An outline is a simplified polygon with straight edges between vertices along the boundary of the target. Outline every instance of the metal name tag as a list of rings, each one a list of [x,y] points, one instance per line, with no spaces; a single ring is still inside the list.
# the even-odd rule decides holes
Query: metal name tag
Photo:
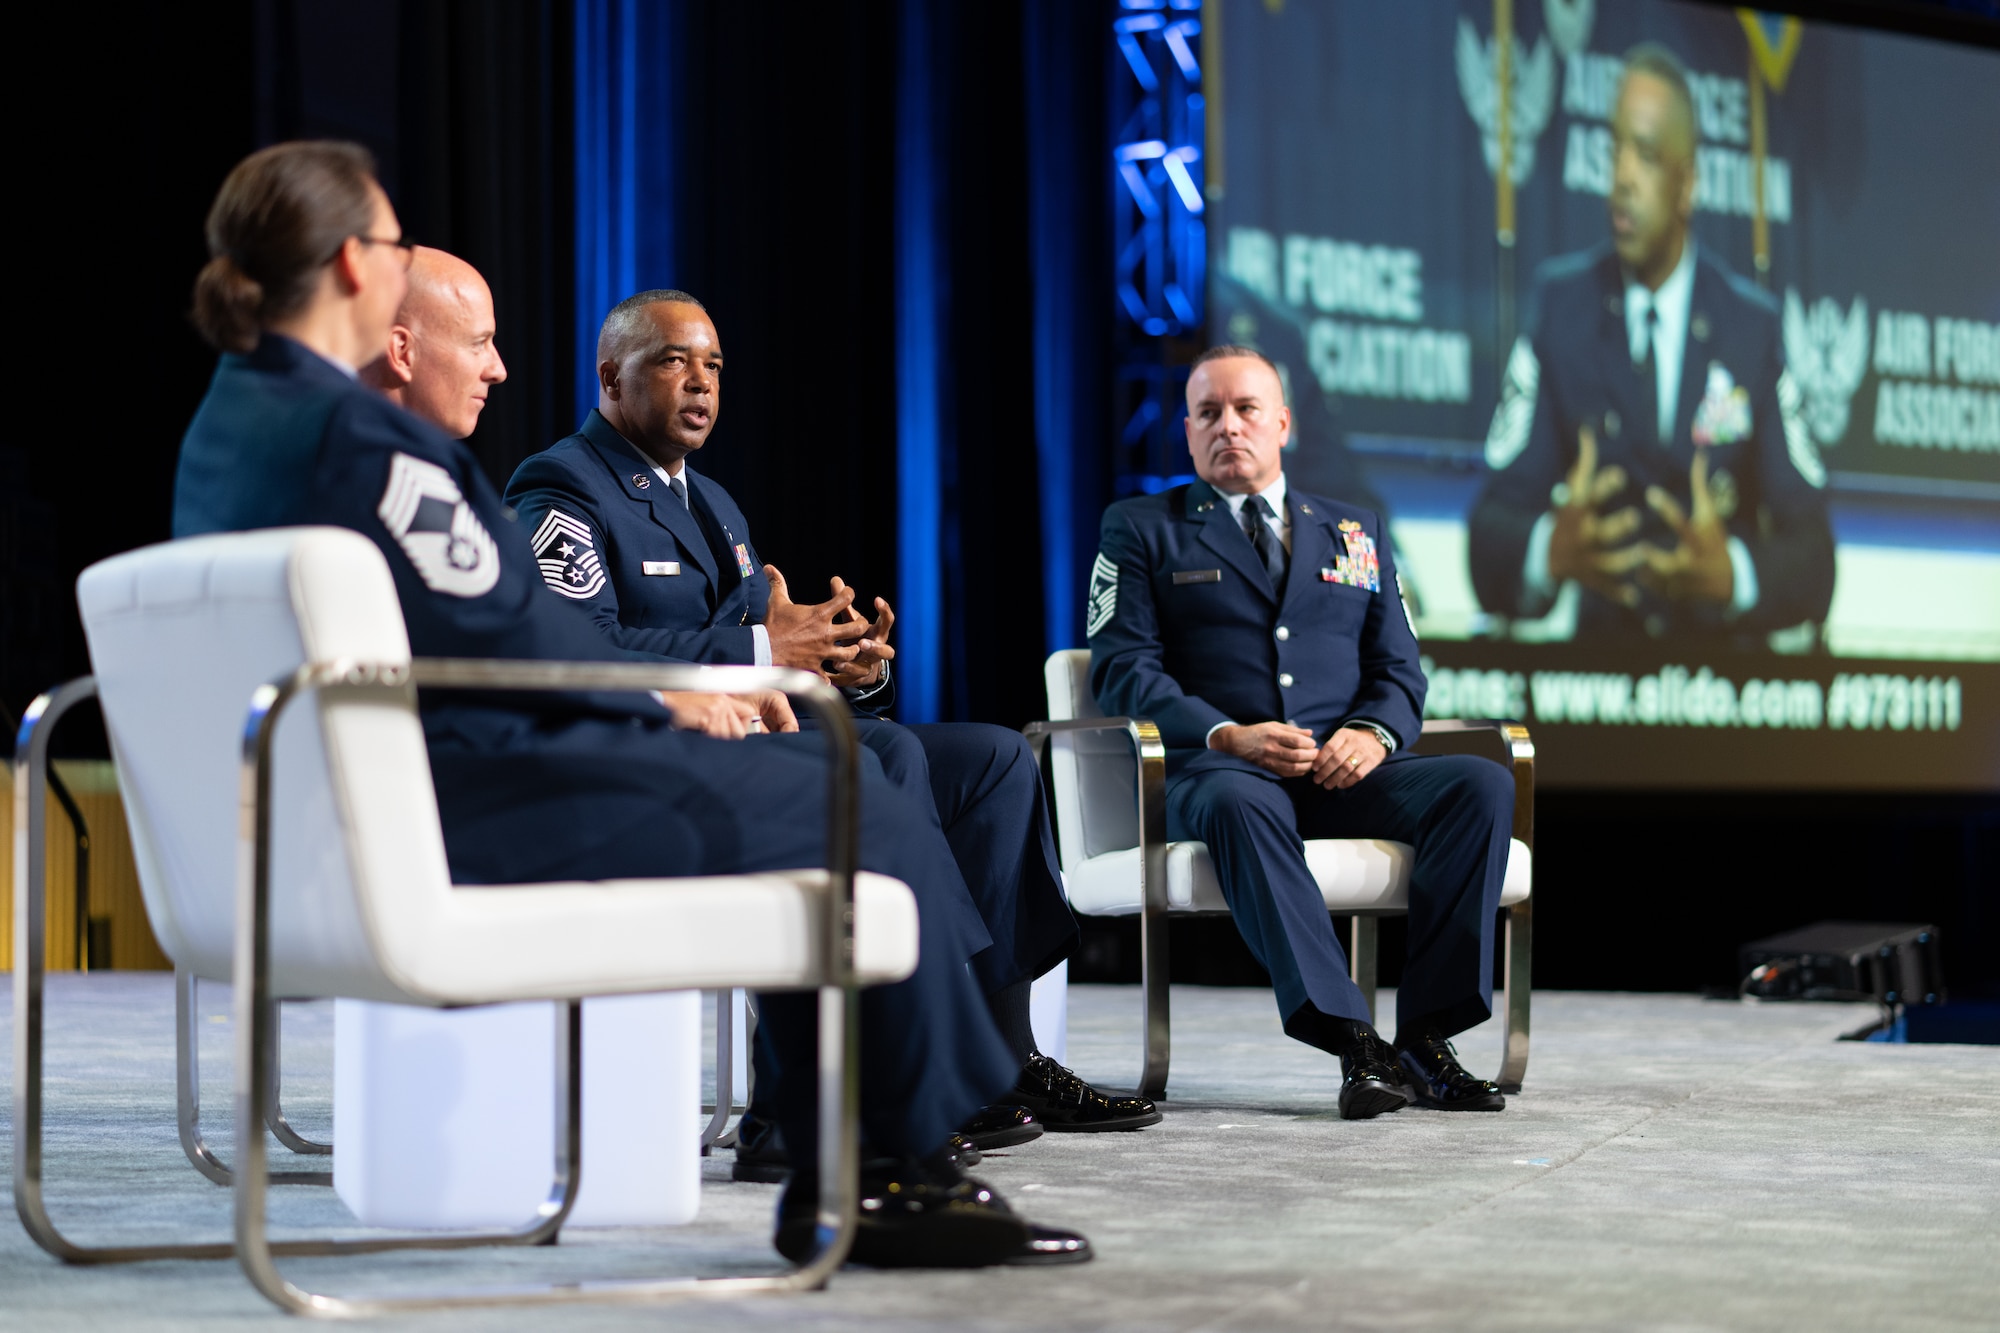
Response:
[[[679,561],[646,561],[641,564],[642,575],[677,576],[681,574],[681,566]]]
[[[1221,571],[1217,569],[1197,570],[1173,571],[1172,576],[1172,584],[1177,585],[1219,583],[1221,579]]]

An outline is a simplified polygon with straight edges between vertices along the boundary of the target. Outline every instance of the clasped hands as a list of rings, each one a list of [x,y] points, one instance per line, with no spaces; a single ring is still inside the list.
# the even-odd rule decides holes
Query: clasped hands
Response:
[[[1315,743],[1311,731],[1281,722],[1266,722],[1248,725],[1230,725],[1218,728],[1209,736],[1209,748],[1234,755],[1286,779],[1310,774],[1314,783],[1331,790],[1346,789],[1365,779],[1387,756],[1387,750],[1373,732],[1362,728],[1337,729],[1323,746]]]
[[[868,622],[852,609],[857,594],[838,577],[831,579],[831,597],[822,604],[793,603],[783,573],[767,563],[763,568],[771,588],[764,624],[769,640],[773,665],[811,671],[840,689],[876,685],[894,651],[887,642],[895,618],[886,600],[875,598],[876,620]],[[738,739],[757,732],[795,732],[800,728],[786,696],[775,690],[739,695],[669,691],[656,696],[673,715],[675,727],[721,738]]]
[[[1645,499],[1677,535],[1678,543],[1671,551],[1645,541],[1630,541],[1642,522],[1639,508],[1631,505],[1606,515],[1598,511],[1627,484],[1625,472],[1615,465],[1598,470],[1595,434],[1587,425],[1580,432],[1578,459],[1567,480],[1567,494],[1557,510],[1548,553],[1549,576],[1556,584],[1572,579],[1627,608],[1638,605],[1640,584],[1672,600],[1730,601],[1734,588],[1734,570],[1728,547],[1728,533],[1714,503],[1708,480],[1707,450],[1698,450],[1690,472],[1691,512],[1684,512],[1673,496],[1658,486],[1649,487]]]

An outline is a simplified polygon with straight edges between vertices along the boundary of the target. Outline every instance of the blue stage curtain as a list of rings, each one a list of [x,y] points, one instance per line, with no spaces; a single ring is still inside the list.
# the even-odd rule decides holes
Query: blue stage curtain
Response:
[[[896,291],[897,510],[899,619],[898,714],[905,722],[936,722],[945,713],[944,590],[946,569],[957,565],[944,543],[957,535],[956,513],[947,515],[941,463],[947,453],[948,367],[945,359],[949,293],[941,270],[948,239],[941,234],[941,178],[944,173],[936,122],[939,99],[933,13],[929,0],[901,0],[896,120],[895,279]]]
[[[612,305],[639,290],[674,285],[676,270],[676,204],[671,143],[675,120],[672,36],[678,31],[679,0],[574,0],[575,368],[576,419],[580,421],[598,401],[595,345],[600,324]]]
[[[1110,178],[1102,89],[1110,23],[1104,7],[1067,0],[1026,0],[1023,26],[1033,344],[1035,445],[1039,476],[1045,652],[1083,645],[1085,587],[1102,509],[1108,500],[1109,390],[1105,382],[1110,238],[1102,209]]]

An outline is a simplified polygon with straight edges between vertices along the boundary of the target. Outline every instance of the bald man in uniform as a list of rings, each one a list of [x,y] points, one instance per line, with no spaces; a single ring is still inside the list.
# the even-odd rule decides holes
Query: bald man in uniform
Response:
[[[476,268],[455,256],[431,247],[415,247],[407,291],[383,355],[360,372],[363,381],[414,414],[434,423],[453,438],[464,439],[474,430],[491,388],[505,381],[508,375],[496,342],[497,325],[490,287]]]

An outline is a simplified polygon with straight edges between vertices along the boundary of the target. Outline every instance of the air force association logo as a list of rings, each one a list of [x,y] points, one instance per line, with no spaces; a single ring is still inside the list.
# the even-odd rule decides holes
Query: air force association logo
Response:
[[[1804,421],[1813,438],[1822,448],[1839,444],[1849,423],[1851,397],[1860,383],[1867,366],[1869,327],[1866,301],[1858,295],[1845,315],[1836,301],[1823,297],[1808,309],[1795,289],[1787,288],[1784,310],[1783,333],[1786,366],[1802,397]]]
[[[574,600],[584,600],[595,596],[604,588],[606,577],[594,545],[593,535],[588,525],[559,509],[551,508],[535,532],[532,542],[542,576],[549,587],[561,595]]]
[[[1094,637],[1108,624],[1116,612],[1118,584],[1118,566],[1099,552],[1093,564],[1087,606],[1087,637]]]
[[[394,456],[387,484],[378,506],[378,514],[428,587],[436,591],[464,598],[480,597],[496,586],[500,571],[497,544],[478,519],[449,472],[439,465],[398,452]]]
[[[1543,35],[1529,52],[1516,36],[1512,41],[1511,86],[1508,102],[1511,148],[1510,174],[1514,186],[1524,185],[1533,170],[1536,139],[1548,124],[1554,108],[1556,88],[1556,59],[1548,38]],[[1490,37],[1482,43],[1470,20],[1460,16],[1457,30],[1456,65],[1459,87],[1468,112],[1481,134],[1488,172],[1497,175],[1500,169],[1499,100],[1497,93],[1497,42]]]

